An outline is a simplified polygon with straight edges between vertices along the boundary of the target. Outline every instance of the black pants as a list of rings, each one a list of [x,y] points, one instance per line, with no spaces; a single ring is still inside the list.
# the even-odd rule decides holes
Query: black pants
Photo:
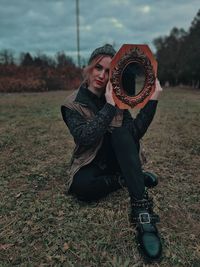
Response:
[[[89,201],[96,200],[120,188],[121,187],[118,181],[116,174],[120,174],[124,177],[131,199],[142,199],[145,190],[143,173],[142,172],[140,159],[137,146],[133,138],[130,133],[126,128],[121,127],[119,128],[115,128],[111,134],[110,141],[110,145],[109,149],[111,153],[109,153],[109,157],[106,163],[106,168],[102,169],[94,161],[87,165],[81,168],[75,175],[70,190],[71,193],[74,194],[81,200]]]

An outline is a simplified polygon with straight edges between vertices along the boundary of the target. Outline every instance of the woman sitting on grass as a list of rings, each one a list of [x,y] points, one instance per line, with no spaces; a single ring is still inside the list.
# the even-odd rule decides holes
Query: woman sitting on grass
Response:
[[[146,105],[139,113],[134,120],[128,110],[121,110],[116,107],[112,94],[112,85],[109,81],[109,66],[112,58],[116,53],[112,46],[107,44],[94,50],[90,57],[88,65],[84,71],[85,79],[78,90],[68,97],[66,102],[61,108],[62,116],[74,139],[76,145],[71,162],[69,188],[69,193],[75,195],[79,200],[86,201],[95,201],[120,188],[124,185],[127,187],[130,197],[131,214],[130,218],[132,223],[136,226],[137,232],[137,240],[140,250],[148,261],[156,260],[160,258],[162,251],[161,243],[158,231],[156,227],[159,217],[153,211],[153,201],[148,197],[147,188],[157,185],[157,179],[155,175],[142,171],[141,163],[139,155],[140,140],[144,135],[153,119],[156,109],[158,96],[162,90],[157,79],[155,91]]]

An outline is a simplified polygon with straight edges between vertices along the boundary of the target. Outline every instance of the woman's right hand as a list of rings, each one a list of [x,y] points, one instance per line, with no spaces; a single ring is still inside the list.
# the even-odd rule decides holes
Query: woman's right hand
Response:
[[[110,81],[109,80],[106,86],[106,89],[105,96],[107,103],[111,104],[111,105],[115,106],[115,103],[113,97],[113,89],[112,85]]]
[[[155,86],[155,90],[150,99],[151,100],[158,100],[159,97],[163,90],[158,79],[156,77]]]

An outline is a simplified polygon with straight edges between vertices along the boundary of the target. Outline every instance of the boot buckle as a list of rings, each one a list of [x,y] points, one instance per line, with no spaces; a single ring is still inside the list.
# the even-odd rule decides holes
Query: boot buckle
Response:
[[[140,213],[139,216],[139,222],[142,224],[150,223],[151,221],[149,213],[145,212],[147,213],[143,212],[145,213]]]

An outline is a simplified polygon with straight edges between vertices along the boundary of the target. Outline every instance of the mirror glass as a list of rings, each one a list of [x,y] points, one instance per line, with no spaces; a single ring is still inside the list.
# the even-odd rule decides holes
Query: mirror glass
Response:
[[[143,88],[145,83],[145,72],[143,66],[137,62],[129,62],[131,63],[127,64],[122,72],[122,77],[121,79],[122,87],[125,92],[128,96],[134,96],[138,95]]]

